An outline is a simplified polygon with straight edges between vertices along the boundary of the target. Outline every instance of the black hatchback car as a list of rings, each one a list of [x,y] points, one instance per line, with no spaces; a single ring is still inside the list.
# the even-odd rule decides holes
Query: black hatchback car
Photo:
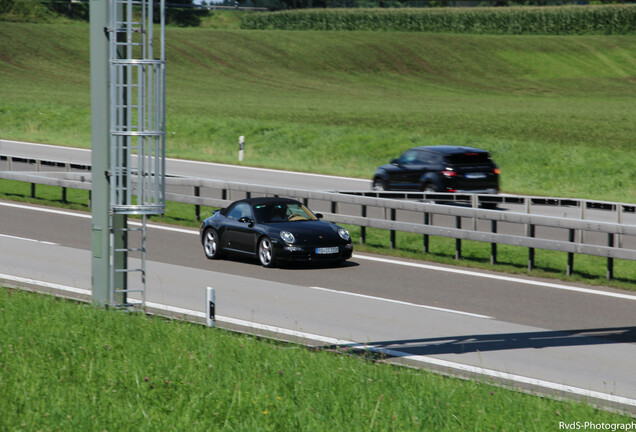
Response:
[[[487,151],[471,147],[459,146],[424,146],[410,149],[389,164],[378,167],[373,176],[373,190],[416,190],[430,192],[464,192],[490,194],[495,194],[499,192],[499,169]]]

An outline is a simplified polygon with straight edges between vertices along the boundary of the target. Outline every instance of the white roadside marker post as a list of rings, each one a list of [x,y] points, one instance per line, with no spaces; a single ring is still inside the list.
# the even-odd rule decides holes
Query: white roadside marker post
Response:
[[[215,327],[215,290],[211,287],[207,287],[206,292],[206,325],[209,327]]]
[[[239,149],[238,158],[239,162],[242,162],[244,158],[244,149],[245,137],[243,136],[239,136]]]

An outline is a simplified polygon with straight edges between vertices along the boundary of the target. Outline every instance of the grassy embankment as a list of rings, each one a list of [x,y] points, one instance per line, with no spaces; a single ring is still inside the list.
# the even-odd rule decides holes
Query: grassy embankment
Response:
[[[170,28],[168,32],[168,156],[237,164],[237,136],[247,136],[246,164],[369,178],[375,167],[411,146],[442,143],[475,145],[490,150],[501,167],[503,192],[602,199],[632,202],[636,201],[636,178],[632,162],[636,154],[633,139],[636,134],[635,78],[636,74],[636,36],[489,36],[380,32],[219,31]],[[0,30],[0,137],[87,147],[90,141],[88,25],[36,25],[4,23]],[[402,255],[451,263],[454,242],[435,238],[430,255],[421,255],[421,236],[399,234],[398,243]],[[605,284],[605,259],[577,256],[575,280]],[[565,267],[565,254],[539,251],[536,276],[562,277]],[[525,272],[527,251],[512,247],[500,247],[498,270]],[[489,246],[464,242],[464,263],[488,268]],[[632,262],[616,263],[617,286],[630,288],[636,278]],[[370,232],[366,250],[395,253],[387,248],[387,234]],[[191,211],[185,210],[172,221],[194,224]]]
[[[135,431],[176,430],[199,431],[370,431],[374,430],[425,431],[494,430],[501,431],[534,430],[540,431],[559,430],[559,423],[630,424],[630,417],[605,412],[584,404],[552,400],[503,389],[486,382],[459,380],[421,371],[356,359],[345,352],[328,352],[233,334],[222,330],[137,314],[123,314],[54,298],[50,296],[0,288],[0,430],[23,431],[75,431],[100,430]]]
[[[369,178],[376,167],[410,146],[443,143],[476,145],[490,150],[501,167],[504,192],[603,199],[634,202],[636,198],[636,177],[633,170],[635,119],[636,36],[489,36],[378,32],[210,31],[199,29],[168,29],[168,152],[169,156],[236,163],[238,135],[247,136],[246,164]],[[88,25],[35,25],[4,23],[0,30],[0,137],[88,147],[90,143],[88,37]]]

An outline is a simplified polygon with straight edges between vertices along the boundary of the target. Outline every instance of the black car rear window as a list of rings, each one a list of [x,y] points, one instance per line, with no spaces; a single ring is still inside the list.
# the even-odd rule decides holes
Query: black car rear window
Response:
[[[487,163],[491,163],[491,159],[488,153],[474,153],[469,153],[455,154],[446,156],[446,162],[453,164],[464,164]]]

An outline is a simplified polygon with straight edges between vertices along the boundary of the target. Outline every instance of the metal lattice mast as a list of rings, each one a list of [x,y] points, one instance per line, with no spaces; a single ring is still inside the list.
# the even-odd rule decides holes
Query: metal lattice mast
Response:
[[[111,195],[111,206],[114,213],[129,214],[158,214],[164,212],[165,98],[165,58],[163,14],[161,14],[161,33],[158,59],[154,59],[153,20],[152,0],[111,0],[111,27],[113,35],[110,40],[110,119],[111,141],[110,145]]]
[[[164,1],[159,4],[158,24],[154,24],[155,18],[152,0],[96,0],[91,3],[91,83],[93,187],[93,299],[97,303],[119,306],[145,306],[146,268],[146,215],[163,213],[165,209],[165,38]],[[134,272],[141,275],[141,283],[132,289],[128,285],[128,275]],[[128,215],[142,215],[142,223],[134,227],[129,227]],[[139,266],[129,267],[129,257],[138,258]],[[160,30],[158,44],[154,35],[155,26]],[[134,301],[129,301],[129,293],[139,293]]]

